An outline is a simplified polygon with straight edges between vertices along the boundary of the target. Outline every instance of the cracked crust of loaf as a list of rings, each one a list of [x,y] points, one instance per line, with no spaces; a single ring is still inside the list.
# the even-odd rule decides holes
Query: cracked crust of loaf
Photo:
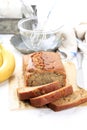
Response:
[[[59,53],[51,52],[45,52],[41,51],[43,52],[36,52],[31,54],[25,55],[23,57],[23,69],[24,73],[25,85],[28,86],[28,85],[31,86],[35,86],[42,85],[53,82],[57,80],[60,82],[61,82],[61,87],[65,85],[66,79],[66,73],[62,62],[60,57]]]

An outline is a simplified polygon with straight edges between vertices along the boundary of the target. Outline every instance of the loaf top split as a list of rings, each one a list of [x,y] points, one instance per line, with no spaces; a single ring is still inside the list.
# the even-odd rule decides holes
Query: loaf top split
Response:
[[[50,52],[46,52],[42,51],[40,52],[36,52],[28,55],[24,55],[23,59],[24,67],[24,71],[31,72],[36,72],[34,71],[38,72],[36,71],[41,72],[47,72],[45,71],[52,72],[57,72],[61,74],[65,74],[65,70],[59,54],[60,53]]]

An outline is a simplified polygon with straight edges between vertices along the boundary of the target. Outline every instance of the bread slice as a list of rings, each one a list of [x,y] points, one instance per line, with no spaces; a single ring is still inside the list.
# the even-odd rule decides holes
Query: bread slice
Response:
[[[32,106],[39,107],[40,107],[54,101],[62,97],[64,97],[68,95],[73,93],[73,90],[72,85],[67,85],[64,87],[54,91],[47,94],[44,94],[44,95],[33,98],[30,98],[30,102]]]
[[[60,98],[60,99],[50,103],[47,105],[48,107],[55,111],[59,111],[70,108],[77,106],[85,102],[87,102],[87,91],[83,89],[80,89],[74,92],[70,95],[69,96]]]
[[[27,100],[27,99],[36,97],[47,93],[51,92],[60,88],[61,86],[59,82],[57,81],[47,84],[43,85],[36,87],[38,86],[34,87],[36,86],[32,87],[23,87],[17,88],[17,94],[20,100]]]

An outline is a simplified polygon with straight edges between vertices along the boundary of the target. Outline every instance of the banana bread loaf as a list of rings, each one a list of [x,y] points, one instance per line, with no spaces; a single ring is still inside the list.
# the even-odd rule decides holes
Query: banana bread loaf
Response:
[[[30,98],[30,102],[32,106],[39,107],[40,107],[54,101],[62,97],[64,97],[68,95],[73,93],[73,90],[72,85],[67,85],[59,89],[54,91],[47,94],[42,95],[34,98]]]
[[[17,94],[20,100],[27,100],[27,99],[36,97],[47,93],[51,92],[60,88],[60,83],[57,81],[47,84],[39,86],[34,87],[36,86],[32,87],[21,87],[17,88]]]
[[[47,105],[48,107],[55,111],[59,111],[70,108],[77,106],[85,102],[87,102],[87,91],[83,89],[79,89],[81,90],[78,90],[74,92],[70,95],[69,96],[60,98],[60,99],[50,103]]]
[[[47,52],[41,51],[43,52],[36,52],[31,54],[25,55],[23,57],[23,67],[24,77],[25,85],[28,86],[37,86],[47,84],[52,82],[57,81],[59,82],[61,87],[65,85],[66,81],[66,73],[60,57],[59,53],[51,52]]]

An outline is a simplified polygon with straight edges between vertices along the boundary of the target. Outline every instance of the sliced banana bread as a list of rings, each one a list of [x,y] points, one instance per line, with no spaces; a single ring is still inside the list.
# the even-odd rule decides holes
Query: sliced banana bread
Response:
[[[87,102],[87,91],[83,89],[80,89],[74,92],[70,95],[69,96],[60,98],[60,99],[50,103],[47,105],[48,107],[55,111],[59,111],[70,108],[77,106],[85,102]]]
[[[61,87],[59,82],[57,81],[47,84],[39,86],[34,87],[36,86],[32,87],[23,87],[17,88],[17,93],[20,100],[27,100],[27,99],[36,97],[47,93],[51,92],[60,88]]]
[[[72,85],[66,85],[66,86],[54,91],[47,94],[44,94],[44,95],[33,98],[30,98],[30,101],[31,105],[35,106],[36,107],[40,107],[54,101],[62,97],[64,97],[68,95],[73,93],[73,90]]]

